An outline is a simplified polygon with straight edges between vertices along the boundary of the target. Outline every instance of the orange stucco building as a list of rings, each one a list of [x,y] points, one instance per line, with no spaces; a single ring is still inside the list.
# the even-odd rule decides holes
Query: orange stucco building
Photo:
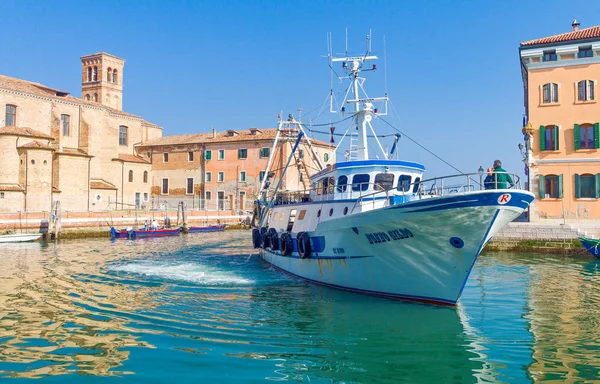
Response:
[[[600,146],[599,139],[600,107],[597,83],[600,78],[600,25],[580,30],[578,22],[574,20],[571,31],[549,37],[526,41],[520,44],[520,57],[523,80],[526,123],[523,129],[525,145],[525,161],[528,167],[528,188],[537,196],[530,209],[530,220],[545,219],[600,219]]]

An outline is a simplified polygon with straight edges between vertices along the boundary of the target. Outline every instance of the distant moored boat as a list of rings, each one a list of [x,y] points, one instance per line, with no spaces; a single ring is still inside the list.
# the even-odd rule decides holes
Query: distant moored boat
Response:
[[[37,240],[43,235],[39,233],[37,234],[16,234],[4,235],[0,236],[0,243],[4,243],[25,242],[32,242]]]

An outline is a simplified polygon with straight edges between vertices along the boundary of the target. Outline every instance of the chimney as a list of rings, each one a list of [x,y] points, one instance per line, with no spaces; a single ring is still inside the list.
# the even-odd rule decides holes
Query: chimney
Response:
[[[214,127],[212,130],[212,137],[213,139],[216,138],[216,130]]]
[[[578,31],[579,29],[580,24],[575,18],[574,21],[572,23],[573,31]]]

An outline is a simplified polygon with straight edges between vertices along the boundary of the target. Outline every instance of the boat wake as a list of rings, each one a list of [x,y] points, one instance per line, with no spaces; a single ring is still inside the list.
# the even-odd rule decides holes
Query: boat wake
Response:
[[[120,265],[114,265],[109,267],[109,271],[141,275],[143,276],[168,280],[191,282],[196,284],[208,286],[241,286],[254,285],[254,281],[237,275],[230,271],[225,271],[218,268],[197,263],[175,263],[152,261],[146,262],[137,262]]]

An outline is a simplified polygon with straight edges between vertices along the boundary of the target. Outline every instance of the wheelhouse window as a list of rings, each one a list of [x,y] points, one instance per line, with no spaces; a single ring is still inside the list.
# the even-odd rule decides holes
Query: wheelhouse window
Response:
[[[334,193],[335,183],[335,179],[333,176],[329,178],[329,183],[328,192],[329,194],[333,194]]]
[[[392,188],[393,187],[394,179],[394,174],[388,173],[380,173],[375,176],[374,186],[374,190],[379,191],[388,190]]]
[[[591,174],[575,174],[575,198],[600,198],[600,174],[593,175]]]
[[[189,194],[193,194],[193,190],[194,186],[193,178],[186,178],[186,194],[191,195]]]
[[[410,190],[411,181],[412,177],[408,175],[400,175],[398,183],[397,190],[400,191],[406,192]]]
[[[260,158],[268,158],[270,155],[270,148],[266,147],[264,147],[260,149]]]
[[[188,151],[188,162],[193,162],[194,160],[194,152],[190,151],[189,153]]]
[[[348,177],[345,175],[343,175],[338,178],[337,191],[340,193],[346,192],[347,188],[348,181]]]
[[[247,149],[238,149],[238,159],[247,159]]]
[[[562,198],[562,175],[539,175],[539,188],[540,198]]]
[[[419,191],[420,185],[420,181],[421,181],[420,177],[416,177],[415,180],[413,187],[413,193],[417,193]]]
[[[581,80],[583,81],[579,81],[577,86],[578,90],[578,101],[590,101],[594,100],[595,95],[594,94],[594,81],[590,80]]]
[[[319,185],[321,186],[321,194],[326,195],[328,192],[328,183],[329,179],[327,178],[325,178],[319,181]]]
[[[546,83],[548,84],[544,84],[542,88],[543,92],[543,103],[545,104],[554,103],[558,103],[558,84],[554,83]]]
[[[369,185],[370,175],[368,174],[357,174],[353,176],[352,183],[352,191],[365,191],[368,189]]]
[[[8,126],[16,126],[16,113],[17,107],[14,105],[6,105],[5,112],[5,125]]]
[[[169,193],[169,179],[167,178],[163,178],[162,181],[162,186],[161,184],[162,189],[161,190],[161,194],[166,195]]]
[[[62,113],[61,118],[62,132],[63,136],[69,136],[70,134],[70,116]]]
[[[559,150],[559,138],[558,134],[559,128],[555,125],[550,125],[546,126],[540,126],[540,150],[544,151],[545,150]]]
[[[557,61],[557,55],[555,50],[550,50],[552,51],[545,51],[544,53],[543,60],[544,62],[551,61]]]
[[[594,57],[593,56],[593,52],[591,46],[586,46],[588,47],[580,47],[578,53],[578,58]]]
[[[125,126],[121,125],[119,128],[119,145],[123,146],[127,146],[128,138],[128,130],[127,126]]]

